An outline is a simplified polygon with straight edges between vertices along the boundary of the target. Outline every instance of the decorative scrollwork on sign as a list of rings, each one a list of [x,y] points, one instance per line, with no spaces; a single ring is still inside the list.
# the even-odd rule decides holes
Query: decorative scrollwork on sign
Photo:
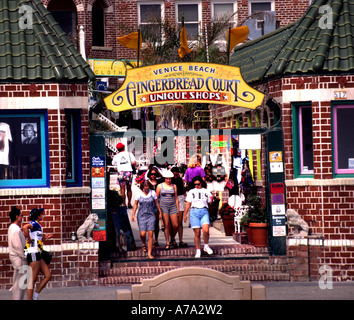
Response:
[[[255,95],[252,93],[248,91],[244,91],[242,94],[242,96],[246,99],[243,99],[239,96],[237,96],[237,98],[247,103],[250,103],[254,101],[255,99]],[[250,100],[246,98],[249,96],[253,97],[252,98],[251,100],[250,98]]]
[[[120,90],[122,91],[117,91],[114,95],[112,99],[112,104],[115,106],[119,106],[124,102],[124,98],[119,94],[125,90]]]

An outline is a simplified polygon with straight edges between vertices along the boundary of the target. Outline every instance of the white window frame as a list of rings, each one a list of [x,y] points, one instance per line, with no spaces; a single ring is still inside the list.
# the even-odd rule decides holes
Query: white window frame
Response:
[[[164,1],[139,1],[137,4],[138,19],[138,23],[139,29],[141,25],[153,25],[153,23],[142,23],[141,20],[141,5],[160,5],[161,9],[161,20],[162,24],[164,22],[165,12],[165,8]],[[163,30],[162,31],[161,38],[163,41],[164,37]]]
[[[201,36],[202,29],[202,5],[201,1],[197,1],[193,2],[187,1],[183,0],[185,1],[176,1],[175,4],[175,20],[177,25],[181,24],[180,23],[178,20],[178,6],[181,5],[198,5],[198,36]],[[192,22],[190,22],[186,22],[185,20],[185,25]],[[193,42],[198,40],[194,40],[190,42]],[[197,23],[195,22],[193,22],[193,23]]]
[[[219,0],[212,0],[211,3],[211,19],[213,22],[214,18],[214,11],[215,13],[214,6],[216,4],[233,4],[233,12],[235,12],[235,14],[233,17],[233,27],[236,27],[238,20],[238,15],[237,10],[238,6],[237,5],[237,1],[233,1]]]
[[[235,12],[235,14],[233,17],[232,26],[230,27],[234,28],[237,26],[238,18],[237,7],[238,9],[237,2],[237,1],[216,0],[215,0],[212,0],[211,3],[211,20],[214,21],[214,5],[217,4],[233,4],[233,12]],[[217,44],[220,49],[226,52],[227,48],[226,49],[227,41],[227,40],[217,40],[216,39],[215,44]],[[225,30],[225,34],[226,34],[227,34],[227,30]],[[226,35],[225,35],[225,39],[226,39]]]

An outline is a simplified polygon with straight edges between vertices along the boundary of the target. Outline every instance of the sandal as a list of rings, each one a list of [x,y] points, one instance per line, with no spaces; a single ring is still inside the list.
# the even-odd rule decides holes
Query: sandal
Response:
[[[188,244],[183,242],[183,241],[179,243],[179,247],[184,248],[188,247]]]
[[[143,252],[147,252],[147,248],[146,245],[142,245],[142,250]]]
[[[171,244],[166,244],[165,248],[164,248],[166,251],[171,249]]]
[[[149,254],[148,253],[147,258],[150,260],[154,259],[154,256],[153,256]]]
[[[177,248],[178,246],[175,240],[174,240],[169,244],[173,246],[173,248]]]
[[[158,247],[159,245],[157,241],[155,241],[153,245],[154,248]]]

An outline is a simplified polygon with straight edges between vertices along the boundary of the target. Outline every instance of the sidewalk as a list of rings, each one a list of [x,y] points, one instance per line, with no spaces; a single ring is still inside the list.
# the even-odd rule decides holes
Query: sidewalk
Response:
[[[268,282],[266,283],[258,283],[266,286],[266,300],[354,300],[354,282],[333,282],[333,289],[320,289],[317,282],[296,283],[284,282]],[[116,300],[116,290],[130,288],[121,286],[117,287],[89,286],[87,287],[72,287],[50,288],[45,288],[39,296],[39,300]],[[0,300],[11,300],[11,293],[7,290],[0,290]]]

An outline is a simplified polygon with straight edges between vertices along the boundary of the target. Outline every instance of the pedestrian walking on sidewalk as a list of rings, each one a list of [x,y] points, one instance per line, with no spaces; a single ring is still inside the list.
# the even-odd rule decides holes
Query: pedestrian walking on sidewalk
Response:
[[[200,155],[196,154],[192,156],[191,157],[189,161],[188,167],[185,173],[184,178],[187,187],[187,191],[194,188],[193,182],[192,182],[194,177],[199,176],[203,178],[205,177],[205,172],[203,168],[201,166],[201,159]]]
[[[155,191],[150,189],[151,187],[148,181],[146,180],[142,182],[140,187],[141,191],[139,195],[136,198],[133,208],[132,217],[131,219],[134,223],[135,219],[135,215],[138,209],[137,217],[137,221],[142,242],[142,251],[147,253],[148,259],[155,259],[152,255],[153,239],[153,235],[155,227],[155,205],[158,210],[159,214],[159,219],[161,219],[162,215],[158,200]],[[146,236],[148,239],[148,245],[146,248]]]
[[[26,244],[25,238],[21,229],[21,227],[23,216],[20,210],[14,205],[11,210],[10,215],[11,224],[8,230],[8,237],[9,257],[14,270],[13,278],[12,295],[12,300],[24,300],[25,288],[21,287],[19,283],[20,279],[20,270],[22,266],[27,265],[26,257],[24,253],[24,249]]]
[[[188,247],[188,244],[183,242],[183,217],[185,205],[185,191],[183,179],[180,176],[180,171],[178,167],[173,167],[171,170],[174,176],[172,179],[172,183],[177,186],[177,194],[179,206],[178,217],[178,229],[179,243],[179,247],[185,248]]]
[[[123,198],[123,205],[126,206],[126,195],[128,202],[128,208],[131,209],[132,207],[131,202],[132,196],[132,192],[131,188],[136,162],[136,160],[134,156],[131,152],[125,151],[125,145],[119,142],[116,146],[118,153],[113,157],[112,164],[113,165],[117,166],[118,178],[118,183],[120,187],[120,192]]]
[[[43,234],[42,226],[38,223],[42,218],[43,213],[44,209],[33,208],[28,216],[31,222],[23,227],[23,231],[27,242],[25,252],[27,257],[27,261],[32,270],[32,285],[28,287],[27,294],[28,300],[37,300],[39,294],[50,280],[51,278],[51,273],[47,264],[43,258],[42,254],[43,252],[43,241],[49,239],[54,235],[50,234]],[[34,287],[38,277],[39,272],[42,272],[44,274],[44,278],[40,282],[35,292],[34,291]]]
[[[164,223],[165,228],[164,231],[166,242],[165,250],[168,250],[172,248],[177,248],[176,242],[174,241],[178,226],[178,215],[179,207],[177,193],[177,188],[172,182],[173,174],[170,170],[164,172],[163,176],[166,181],[158,185],[156,193],[158,197]],[[169,241],[171,237],[171,242]]]
[[[196,253],[195,258],[201,258],[201,230],[203,233],[204,247],[203,251],[210,255],[213,254],[213,250],[209,246],[209,228],[210,222],[208,209],[208,205],[212,199],[212,195],[206,188],[206,184],[202,177],[198,176],[193,179],[192,183],[194,184],[195,188],[190,190],[187,194],[185,207],[184,214],[184,222],[188,221],[187,220],[187,212],[191,207],[190,214],[190,221],[191,227],[194,232],[194,240],[196,248]]]
[[[157,186],[164,181],[160,172],[156,167],[152,166],[148,171],[146,174],[147,180],[150,184],[151,189],[155,191],[156,193]],[[156,216],[155,223],[155,227],[154,234],[155,240],[153,245],[154,247],[158,247],[159,246],[158,241],[159,232],[160,228],[160,220],[161,220],[161,228],[164,232],[164,226],[163,219],[160,219],[159,218],[159,212],[156,207],[155,210],[155,218]]]

